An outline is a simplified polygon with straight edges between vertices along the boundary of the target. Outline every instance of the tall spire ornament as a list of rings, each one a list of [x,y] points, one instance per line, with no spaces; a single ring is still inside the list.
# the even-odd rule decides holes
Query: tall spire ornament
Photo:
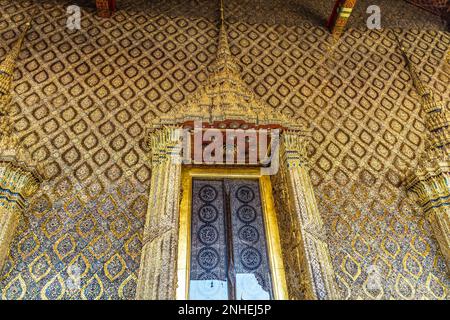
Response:
[[[13,122],[11,116],[11,106],[13,74],[23,45],[27,34],[31,27],[31,19],[26,23],[25,28],[16,42],[0,64],[0,271],[3,266],[9,251],[9,247],[20,218],[26,208],[28,199],[37,192],[39,186],[43,179],[40,166],[33,161],[28,151],[21,146],[20,141],[13,131]]]
[[[439,244],[439,246],[444,257],[448,268],[450,271],[450,116],[447,109],[444,104],[444,101],[437,101],[432,90],[424,84],[416,68],[396,34],[395,34],[403,57],[409,72],[414,87],[420,97],[421,108],[425,115],[424,121],[426,130],[425,137],[425,149],[419,156],[417,166],[408,172],[406,178],[406,188],[414,194],[426,217],[432,226],[434,235]]]

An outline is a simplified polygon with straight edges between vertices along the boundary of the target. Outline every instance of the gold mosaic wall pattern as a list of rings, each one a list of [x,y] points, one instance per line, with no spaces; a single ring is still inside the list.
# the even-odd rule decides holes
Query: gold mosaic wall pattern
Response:
[[[6,266],[0,277],[0,295],[2,299],[29,298],[133,299],[135,292],[150,174],[144,139],[145,125],[156,115],[166,112],[193,92],[206,77],[206,68],[215,56],[217,33],[217,7],[215,1],[162,1],[135,12],[125,1],[118,1],[120,11],[109,19],[100,19],[90,7],[83,10],[82,31],[70,31],[65,28],[67,1],[49,1],[42,4],[22,53],[15,79],[13,106],[18,134],[35,159],[45,164],[49,179],[33,200],[16,234]],[[443,259],[438,252],[430,227],[418,210],[406,197],[400,184],[404,169],[414,164],[422,144],[424,127],[416,94],[390,32],[352,29],[334,46],[326,29],[315,26],[320,17],[326,19],[328,1],[305,1],[300,5],[294,1],[273,1],[269,11],[264,1],[253,1],[226,1],[229,20],[229,36],[233,52],[239,61],[244,79],[262,100],[290,115],[304,118],[314,130],[311,147],[312,179],[329,238],[330,249],[339,287],[343,298],[426,299],[447,299],[450,286]],[[449,33],[413,27],[404,32],[405,44],[427,83],[442,97],[449,101],[449,67],[445,57],[450,41]],[[18,37],[18,25],[23,24],[32,8],[31,1],[0,0],[0,57]],[[386,14],[387,19],[419,15],[414,21],[432,23],[438,18],[405,3],[401,12]],[[382,290],[369,290],[367,276],[375,264],[382,276]],[[81,276],[81,283],[74,282],[76,273]],[[387,9],[389,1],[380,1]]]

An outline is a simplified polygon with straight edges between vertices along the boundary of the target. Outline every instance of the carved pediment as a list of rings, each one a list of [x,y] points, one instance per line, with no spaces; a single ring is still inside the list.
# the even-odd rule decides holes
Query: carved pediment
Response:
[[[184,103],[175,107],[170,111],[153,120],[151,124],[151,131],[166,125],[181,125],[191,127],[194,121],[201,121],[204,125],[221,129],[230,128],[234,129],[241,128],[281,128],[290,130],[307,132],[307,126],[300,120],[288,116],[260,101],[247,86],[240,76],[239,67],[229,48],[226,29],[223,23],[220,30],[219,44],[216,58],[212,66],[212,71],[203,85]]]

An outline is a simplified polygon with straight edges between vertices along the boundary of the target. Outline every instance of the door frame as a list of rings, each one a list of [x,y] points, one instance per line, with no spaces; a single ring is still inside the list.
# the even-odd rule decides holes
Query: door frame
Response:
[[[280,241],[278,223],[273,200],[271,181],[269,176],[261,175],[261,170],[257,167],[212,168],[185,166],[182,170],[182,197],[180,206],[177,269],[177,279],[176,300],[187,300],[189,296],[189,289],[191,246],[191,221],[192,199],[192,181],[194,178],[215,179],[253,179],[259,181],[260,193],[268,254],[269,266],[271,274],[274,300],[288,300],[288,293]]]

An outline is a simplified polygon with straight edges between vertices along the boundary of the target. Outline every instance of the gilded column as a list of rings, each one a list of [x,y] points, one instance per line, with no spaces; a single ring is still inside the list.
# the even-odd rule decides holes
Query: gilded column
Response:
[[[438,102],[435,98],[433,92],[428,87],[424,85],[418,73],[403,48],[401,48],[405,60],[411,76],[413,84],[421,99],[421,105],[425,115],[425,126],[427,130],[425,142],[425,149],[420,156],[417,166],[408,173],[406,183],[407,189],[415,194],[418,202],[432,227],[434,235],[439,245],[441,251],[446,261],[447,267],[450,271],[450,127],[450,116],[445,106],[443,101]]]
[[[292,253],[297,255],[300,269],[300,279],[296,279],[302,283],[304,299],[340,299],[335,282],[335,278],[327,243],[327,238],[321,216],[317,206],[312,184],[309,175],[309,170],[306,152],[307,138],[290,131],[283,133],[281,140],[280,153],[281,160],[280,169],[281,180],[287,187],[286,202],[290,205],[286,209],[292,218],[291,220],[294,225],[293,230],[296,244]]]
[[[16,65],[16,61],[20,52],[26,34],[30,27],[30,23],[27,23],[26,28],[19,39],[0,65],[0,270],[2,269],[8,254],[10,245],[20,218],[27,204],[27,199],[37,191],[42,180],[39,168],[32,160],[26,150],[22,148],[17,137],[13,134],[13,125],[10,114],[11,106],[10,107],[13,73]]]
[[[149,142],[152,154],[152,175],[148,207],[144,231],[144,236],[138,280],[136,298],[142,300],[159,299],[175,299],[176,285],[176,265],[178,234],[178,224],[181,181],[181,130],[174,126],[167,126],[150,133]]]

